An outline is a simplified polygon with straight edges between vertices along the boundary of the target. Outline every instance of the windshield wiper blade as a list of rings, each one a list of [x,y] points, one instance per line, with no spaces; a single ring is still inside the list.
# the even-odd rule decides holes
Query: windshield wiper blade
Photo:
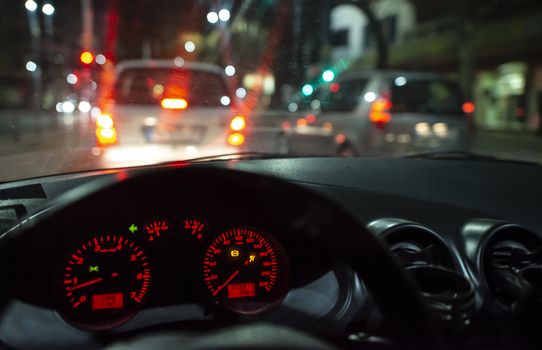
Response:
[[[535,162],[520,160],[502,159],[494,156],[486,155],[481,155],[465,151],[438,151],[434,152],[427,152],[414,154],[410,154],[400,158],[417,159],[442,160],[460,160],[483,161],[502,162],[506,162],[528,164],[534,164],[539,165],[539,163]]]

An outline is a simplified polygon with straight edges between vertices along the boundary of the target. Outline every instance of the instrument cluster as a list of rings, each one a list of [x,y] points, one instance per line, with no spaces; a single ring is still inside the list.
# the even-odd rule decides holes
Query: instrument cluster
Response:
[[[259,315],[271,309],[285,297],[289,289],[290,275],[290,263],[284,249],[277,239],[264,230],[248,226],[209,225],[207,220],[196,216],[185,217],[180,220],[163,216],[139,223],[137,219],[93,234],[90,230],[86,237],[65,252],[56,271],[60,274],[54,281],[56,309],[65,321],[77,327],[90,330],[105,330],[117,327],[134,317],[139,310],[149,305],[157,305],[174,299],[191,298],[208,303],[240,315]]]

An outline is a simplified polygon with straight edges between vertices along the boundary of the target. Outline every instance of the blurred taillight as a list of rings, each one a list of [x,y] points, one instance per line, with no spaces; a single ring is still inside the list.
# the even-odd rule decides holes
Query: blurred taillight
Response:
[[[106,145],[115,144],[117,141],[117,132],[115,128],[98,128],[96,131],[96,136],[99,144],[102,145]]]
[[[308,124],[307,120],[304,118],[299,118],[296,122],[297,127],[306,127]]]
[[[111,128],[115,125],[111,116],[107,114],[101,114],[96,121],[97,127],[100,128],[104,128],[106,129]]]
[[[187,108],[188,106],[188,101],[182,98],[165,98],[161,100],[161,104],[162,108],[166,109],[183,110]]]
[[[463,113],[470,114],[474,113],[475,109],[475,104],[471,102],[465,102],[462,106]]]
[[[241,116],[242,115],[237,115],[231,120],[230,125],[230,129],[234,131],[241,131],[245,129],[246,127],[246,121],[245,117]]]
[[[389,99],[383,98],[379,98],[371,104],[370,112],[369,113],[369,117],[370,121],[380,127],[384,127],[391,120],[391,116],[390,111],[392,107],[392,103]]]
[[[243,134],[239,133],[233,133],[228,136],[228,144],[232,145],[233,146],[240,146],[245,142],[245,138]]]
[[[99,145],[109,145],[117,143],[117,132],[114,126],[114,121],[111,115],[103,113],[99,116],[96,121],[96,133],[97,141]]]

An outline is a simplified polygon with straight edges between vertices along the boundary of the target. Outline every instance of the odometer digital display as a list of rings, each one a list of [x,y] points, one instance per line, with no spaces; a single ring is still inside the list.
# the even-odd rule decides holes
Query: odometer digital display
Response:
[[[287,290],[289,267],[282,249],[271,237],[252,229],[244,228],[235,228],[219,234],[210,244],[205,254],[203,265],[204,281],[211,294],[219,303],[233,311],[244,314],[257,314],[267,309],[283,298]]]
[[[136,313],[148,292],[150,285],[151,270],[145,254],[137,244],[121,235],[104,235],[95,237],[83,244],[72,252],[64,268],[64,275],[62,280],[63,298],[60,309],[62,316],[72,323],[93,329],[106,329],[117,325],[129,319]]]

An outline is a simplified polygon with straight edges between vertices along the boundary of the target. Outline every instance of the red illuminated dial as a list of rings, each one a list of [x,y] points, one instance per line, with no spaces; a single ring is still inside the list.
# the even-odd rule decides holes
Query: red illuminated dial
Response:
[[[63,283],[64,297],[61,310],[63,316],[74,323],[93,329],[106,329],[117,325],[127,320],[135,314],[148,292],[151,274],[149,264],[143,251],[133,242],[122,236],[112,235],[96,236],[82,245],[72,253],[65,267]]]
[[[280,246],[268,236],[255,230],[244,228],[236,228],[220,234],[214,239],[205,253],[204,262],[204,281],[212,296],[218,300],[224,306],[236,312],[247,314],[254,314],[262,312],[282,299],[287,290],[288,270],[288,264]]]
[[[154,220],[144,226],[147,233],[147,238],[149,241],[153,241],[169,230],[170,226],[169,222],[165,220]]]
[[[188,218],[184,220],[184,228],[185,232],[189,234],[199,240],[203,239],[203,235],[205,228],[206,230],[206,225],[204,222],[197,218]]]

